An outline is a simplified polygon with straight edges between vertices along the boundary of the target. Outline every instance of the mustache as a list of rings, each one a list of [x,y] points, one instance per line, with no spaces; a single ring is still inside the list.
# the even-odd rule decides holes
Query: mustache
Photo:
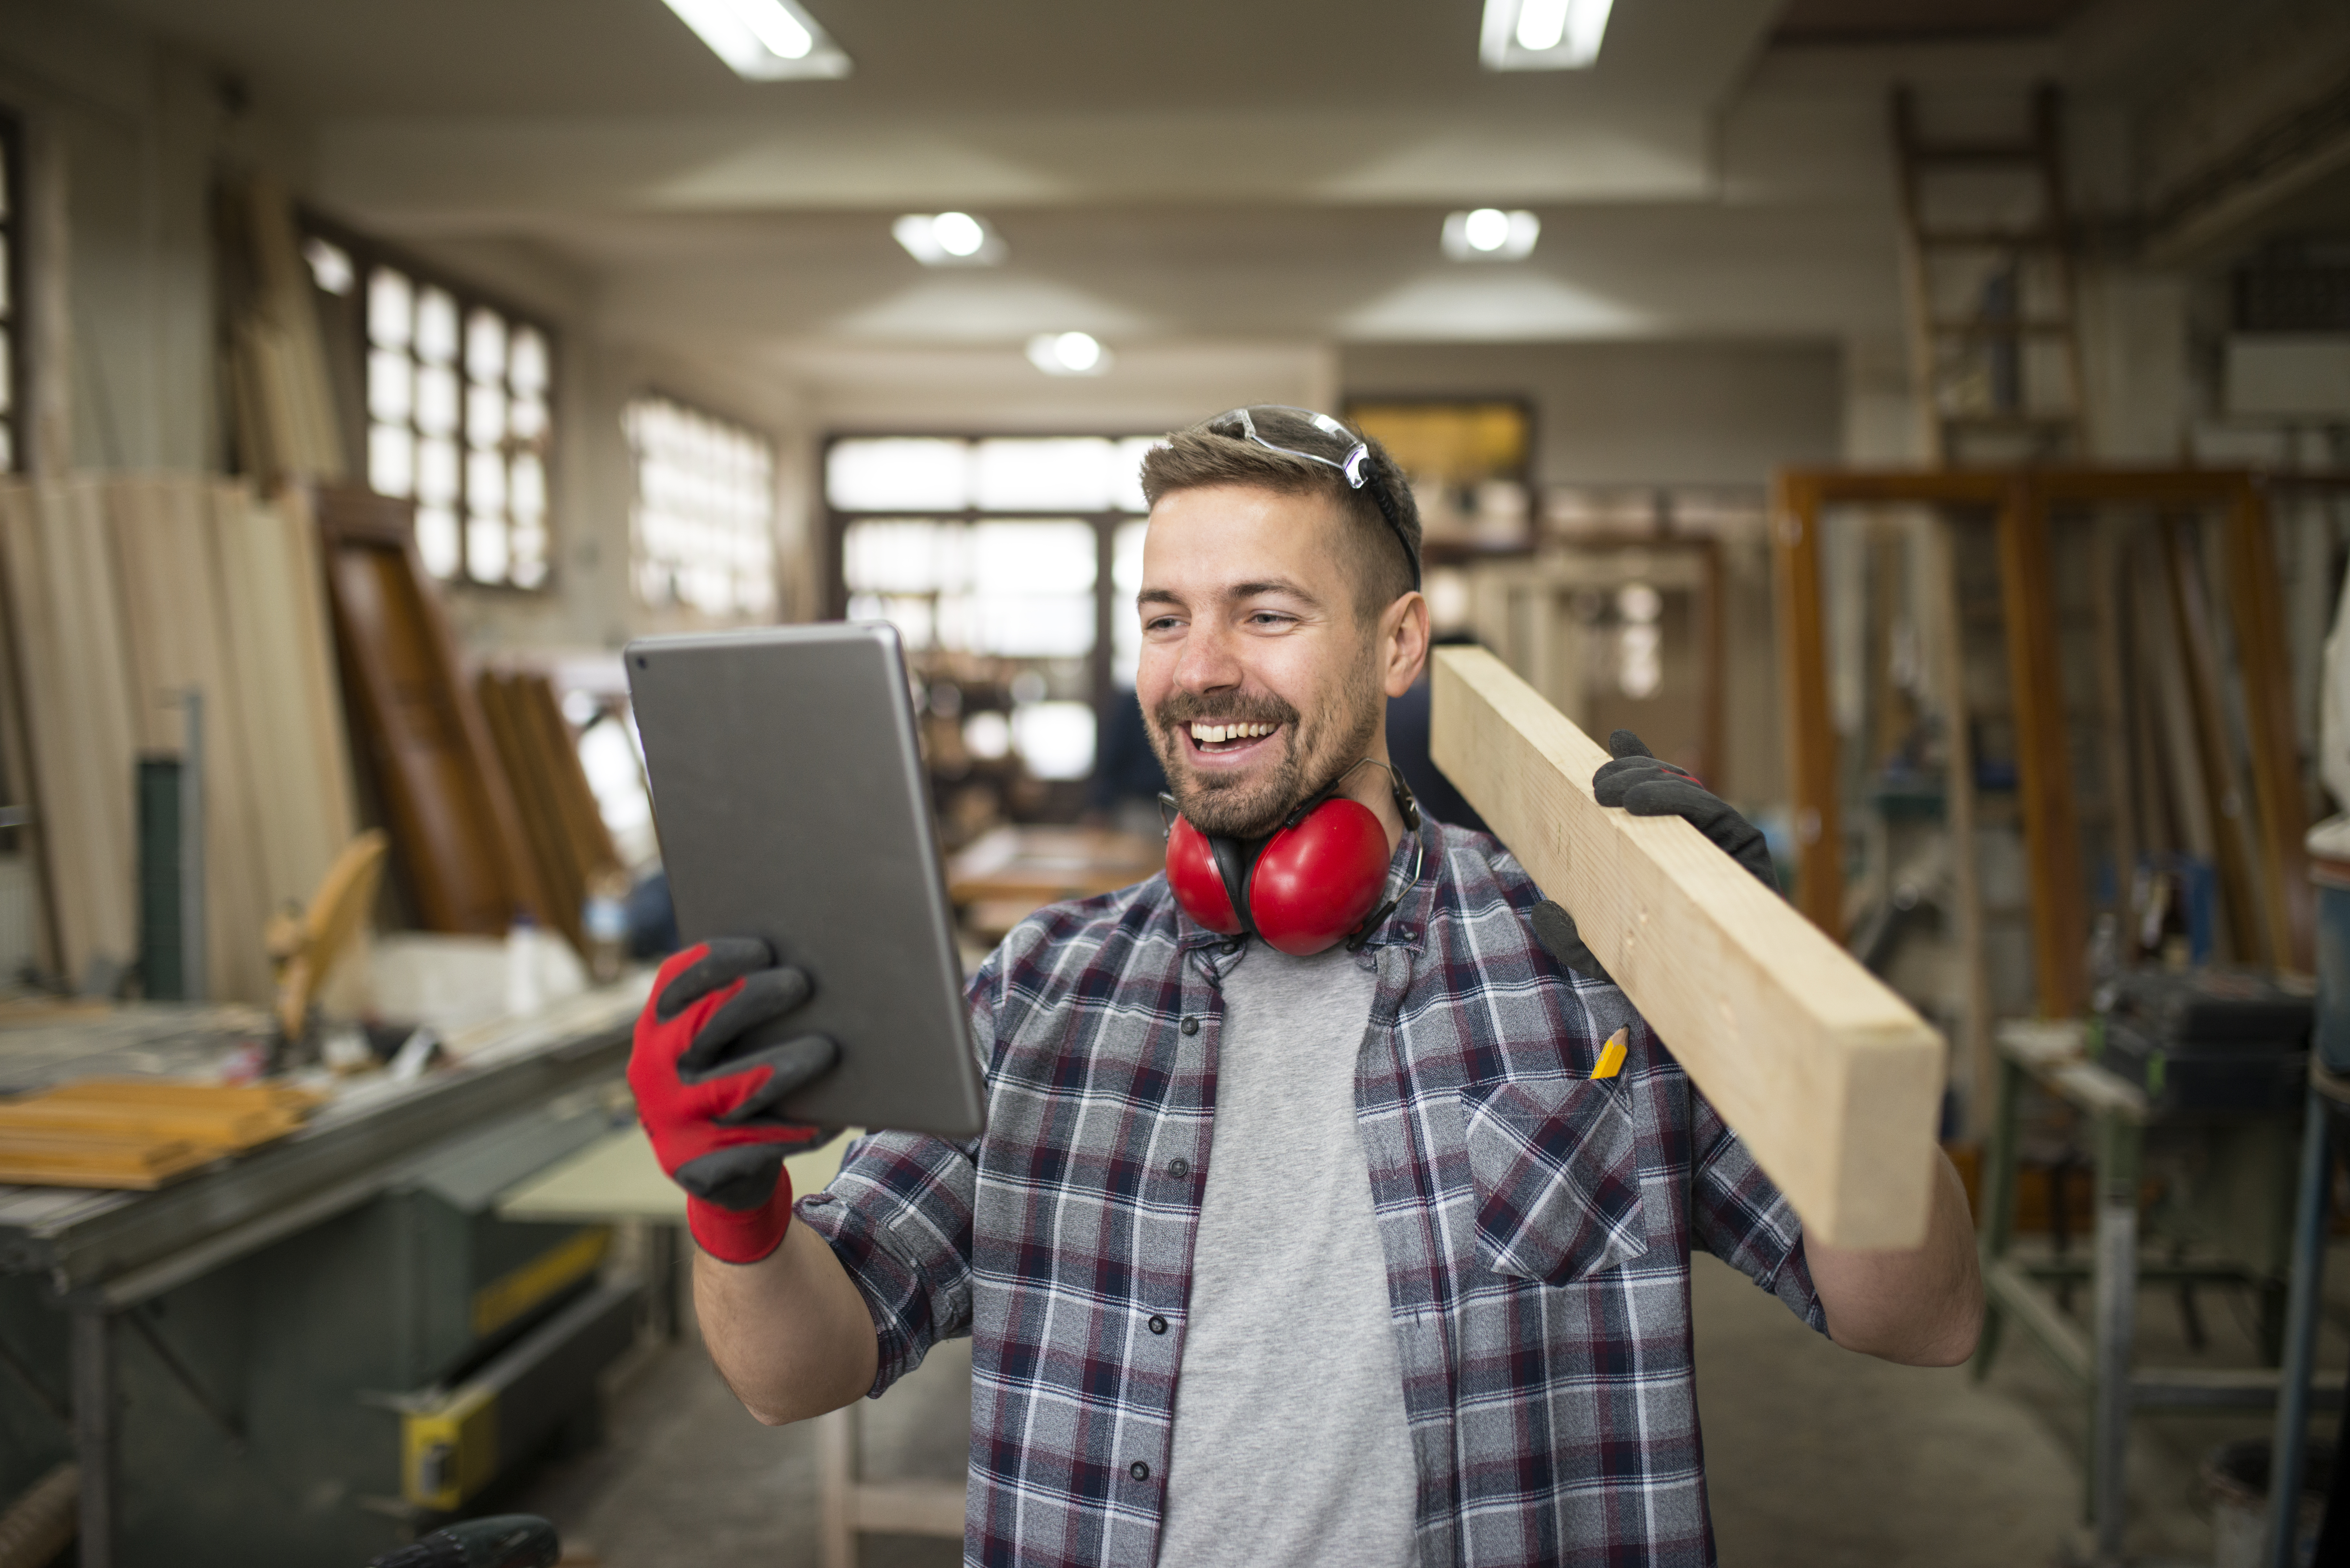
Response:
[[[1253,696],[1242,693],[1203,694],[1177,691],[1165,698],[1154,710],[1153,718],[1162,730],[1173,730],[1194,721],[1295,725],[1300,716],[1293,705],[1274,695]]]

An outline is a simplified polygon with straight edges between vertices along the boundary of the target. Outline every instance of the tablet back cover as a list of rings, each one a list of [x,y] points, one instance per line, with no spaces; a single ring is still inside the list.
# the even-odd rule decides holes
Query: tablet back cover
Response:
[[[785,961],[804,965],[815,982],[810,1002],[751,1037],[760,1044],[804,1033],[828,1033],[842,1048],[837,1066],[785,1104],[789,1115],[813,1123],[975,1137],[983,1126],[983,1089],[970,1042],[962,983],[903,659],[895,630],[886,625],[827,623],[732,633],[650,638],[629,644],[625,658],[679,929],[686,944],[718,936],[760,936]]]

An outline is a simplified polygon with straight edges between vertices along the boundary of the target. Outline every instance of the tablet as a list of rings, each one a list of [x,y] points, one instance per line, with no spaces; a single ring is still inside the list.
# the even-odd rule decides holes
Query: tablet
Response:
[[[809,1002],[749,1037],[759,1045],[809,1032],[829,1034],[841,1047],[837,1065],[784,1104],[789,1116],[825,1126],[904,1129],[968,1139],[983,1128],[984,1094],[969,1034],[962,984],[903,657],[896,630],[884,623],[823,624],[637,639],[623,652],[680,934],[687,943],[726,935],[763,937],[785,961],[804,965],[815,983]]]

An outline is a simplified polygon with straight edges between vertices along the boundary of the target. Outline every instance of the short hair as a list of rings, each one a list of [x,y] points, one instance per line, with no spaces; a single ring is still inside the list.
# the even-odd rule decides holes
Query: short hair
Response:
[[[1349,431],[1349,440],[1334,436],[1308,421],[1299,410],[1252,405],[1251,421],[1266,441],[1295,451],[1277,451],[1211,429],[1222,417],[1177,431],[1147,452],[1141,465],[1142,491],[1149,504],[1176,491],[1227,485],[1329,498],[1345,524],[1343,548],[1355,581],[1357,609],[1367,622],[1414,587],[1422,538],[1416,505],[1406,478],[1378,441]],[[1369,487],[1353,488],[1339,469],[1295,454],[1306,451],[1342,462],[1357,440],[1368,448],[1364,465],[1389,497],[1397,514],[1392,528]]]

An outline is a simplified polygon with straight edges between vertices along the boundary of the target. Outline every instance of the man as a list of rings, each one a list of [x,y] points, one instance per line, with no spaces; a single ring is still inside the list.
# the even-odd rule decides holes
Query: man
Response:
[[[1014,930],[970,982],[972,1028],[990,1085],[988,1131],[972,1145],[884,1133],[855,1147],[830,1189],[798,1201],[771,1175],[794,1129],[754,1125],[777,1088],[766,1067],[726,1072],[741,1029],[794,1007],[810,982],[753,943],[713,944],[673,959],[641,1023],[631,1075],[656,1147],[692,1191],[701,1320],[716,1365],[761,1420],[798,1420],[886,1388],[944,1336],[974,1336],[967,1561],[1047,1565],[1702,1563],[1712,1558],[1692,1385],[1687,1276],[1691,1245],[1711,1250],[1844,1345],[1901,1362],[1955,1364],[1973,1346],[1981,1300],[1963,1192],[1942,1160],[1929,1238],[1916,1252],[1855,1253],[1806,1243],[1789,1207],[1515,862],[1491,838],[1416,816],[1385,767],[1384,702],[1412,684],[1428,650],[1417,517],[1385,455],[1326,416],[1255,407],[1179,433],[1149,458],[1139,698],[1184,821],[1216,847],[1232,904],[1259,907],[1247,857],[1328,793],[1347,823],[1375,820],[1369,911],[1347,939],[1302,957],[1251,937],[1208,888],[1180,906],[1167,878],[1039,912]],[[1635,809],[1681,813],[1763,875],[1758,834],[1720,801],[1619,734],[1602,787]]]

